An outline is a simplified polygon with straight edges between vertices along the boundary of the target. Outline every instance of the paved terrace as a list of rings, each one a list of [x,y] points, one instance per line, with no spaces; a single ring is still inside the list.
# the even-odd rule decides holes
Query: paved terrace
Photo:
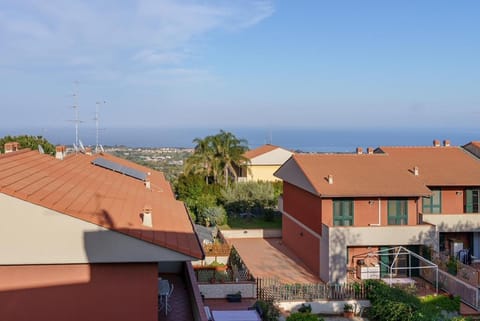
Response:
[[[278,278],[283,281],[289,283],[317,283],[322,281],[311,272],[297,256],[283,244],[281,238],[270,238],[266,239],[260,238],[251,238],[237,239],[231,238],[226,241],[234,246],[245,264],[253,276],[259,278]]]
[[[158,321],[189,321],[193,320],[193,317],[189,295],[185,282],[182,277],[178,275],[168,274],[162,274],[161,277],[170,281],[174,286],[174,291],[169,301],[169,305],[173,308],[165,317],[165,310],[158,310]]]

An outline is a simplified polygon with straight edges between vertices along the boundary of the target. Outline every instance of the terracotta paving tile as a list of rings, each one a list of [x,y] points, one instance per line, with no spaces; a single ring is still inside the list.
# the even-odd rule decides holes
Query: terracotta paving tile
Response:
[[[248,239],[227,239],[227,241],[235,247],[251,274],[258,278],[278,278],[286,282],[303,283],[316,283],[321,281],[317,276],[313,274],[295,254],[283,244],[281,238],[260,239],[262,238],[252,238]]]

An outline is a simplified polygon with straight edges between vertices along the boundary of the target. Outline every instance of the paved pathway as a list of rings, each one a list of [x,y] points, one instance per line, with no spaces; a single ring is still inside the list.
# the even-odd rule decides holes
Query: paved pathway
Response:
[[[267,239],[259,238],[246,238],[244,239],[227,239],[227,241],[235,247],[243,261],[249,270],[255,277],[264,278],[276,277],[285,282],[292,283],[314,283],[321,282],[319,278],[312,273],[296,255],[283,244],[281,238],[271,238]]]

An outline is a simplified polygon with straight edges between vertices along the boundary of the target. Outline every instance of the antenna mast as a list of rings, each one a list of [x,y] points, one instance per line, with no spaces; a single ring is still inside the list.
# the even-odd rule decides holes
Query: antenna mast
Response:
[[[96,121],[96,142],[95,153],[99,153],[98,152],[100,148],[99,139],[99,108],[101,103],[105,104],[106,103],[105,99],[103,102],[97,101],[96,104],[95,123]]]
[[[79,113],[78,108],[79,110],[78,99],[78,86],[79,82],[77,80],[75,81],[74,82],[74,93],[73,91],[74,104],[72,107],[74,110],[74,115],[75,117],[73,121],[75,124],[75,145],[77,145],[78,147],[79,141],[79,133],[78,135],[79,129],[79,124],[80,122],[79,117]]]

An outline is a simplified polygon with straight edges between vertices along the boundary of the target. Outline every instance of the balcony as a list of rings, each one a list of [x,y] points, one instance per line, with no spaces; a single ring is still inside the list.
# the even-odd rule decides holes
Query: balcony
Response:
[[[324,226],[324,233],[327,229],[331,245],[340,244],[347,246],[385,246],[424,244],[434,244],[436,237],[435,229],[433,226],[426,224],[412,226],[400,225],[357,227],[329,227]]]
[[[467,214],[461,213],[463,214],[422,214],[422,219],[424,223],[429,223],[436,226],[439,232],[469,232],[478,231],[480,228],[480,213],[473,213]]]

